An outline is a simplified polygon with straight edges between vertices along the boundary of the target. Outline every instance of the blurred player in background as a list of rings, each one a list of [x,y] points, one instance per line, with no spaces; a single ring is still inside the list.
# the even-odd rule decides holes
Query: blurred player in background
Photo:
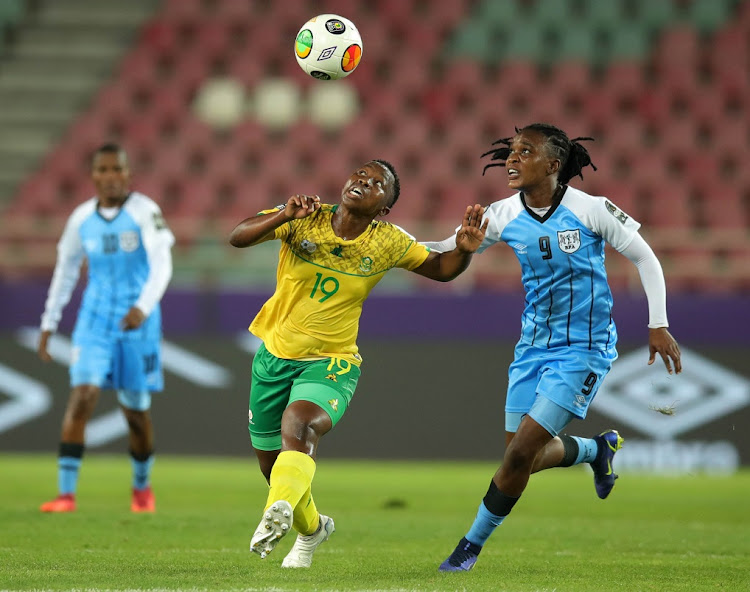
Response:
[[[587,150],[579,142],[590,138],[569,139],[565,132],[549,124],[532,124],[517,131],[516,136],[499,140],[493,144],[502,146],[486,152],[494,162],[484,167],[506,166],[509,187],[517,194],[491,204],[483,215],[489,225],[479,252],[502,240],[515,251],[520,263],[526,296],[521,333],[510,368],[505,410],[506,448],[502,464],[492,479],[470,530],[440,567],[440,571],[470,571],[489,536],[500,525],[523,493],[531,474],[544,469],[589,463],[593,470],[596,493],[602,500],[608,496],[617,478],[612,466],[614,456],[624,441],[614,429],[589,439],[559,434],[574,418],[583,419],[616,355],[617,332],[611,315],[613,302],[607,279],[604,260],[605,241],[636,264],[648,300],[650,365],[659,353],[669,373],[681,371],[680,348],[668,331],[665,282],[659,260],[638,232],[640,224],[603,197],[594,197],[567,185],[570,179],[581,174],[582,168],[592,164]],[[455,248],[456,239],[454,235],[439,243],[425,243],[436,250],[445,251]]]
[[[355,171],[344,184],[339,205],[321,204],[318,196],[296,195],[289,198],[287,203],[242,221],[231,233],[230,242],[235,247],[249,247],[274,238],[282,241],[275,293],[262,307],[249,329],[264,342],[253,359],[249,422],[250,437],[262,472],[271,486],[262,519],[250,542],[250,550],[265,557],[292,527],[299,533],[294,545],[281,567],[310,567],[314,550],[334,532],[334,520],[318,512],[311,493],[318,442],[341,419],[352,399],[360,374],[361,359],[356,343],[363,302],[389,269],[399,267],[439,281],[449,281],[461,273],[484,238],[480,205],[467,207],[461,228],[457,231],[453,250],[440,254],[432,252],[399,227],[375,218],[387,215],[400,195],[399,179],[391,163],[374,159]]]
[[[160,301],[172,276],[171,248],[175,238],[166,225],[159,206],[145,195],[129,191],[130,175],[126,153],[116,144],[104,144],[93,155],[91,175],[97,195],[76,208],[68,220],[58,246],[58,256],[42,320],[38,355],[44,362],[49,361],[48,344],[77,283],[82,263],[86,260],[88,272],[87,283],[72,337],[73,349],[70,371],[72,389],[63,419],[58,464],[58,497],[41,505],[41,512],[70,512],[76,509],[75,493],[84,450],[84,430],[96,406],[101,389],[115,389],[129,428],[129,447],[133,470],[131,511],[136,512],[154,512],[156,503],[149,483],[153,459],[153,430],[150,414],[151,392],[163,390],[163,380],[160,357],[161,327]]]

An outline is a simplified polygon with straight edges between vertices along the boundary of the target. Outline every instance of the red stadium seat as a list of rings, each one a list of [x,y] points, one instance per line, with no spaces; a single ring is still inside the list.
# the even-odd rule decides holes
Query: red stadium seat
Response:
[[[153,19],[144,25],[141,30],[137,47],[138,49],[142,49],[157,60],[171,60],[178,51],[180,44],[177,27],[172,23],[159,19]]]
[[[181,24],[187,22],[192,23],[196,23],[205,17],[202,0],[164,0],[164,5],[162,9],[161,16],[169,22],[173,22]]]
[[[202,22],[196,29],[193,40],[192,47],[194,50],[203,54],[207,60],[212,61],[222,58],[229,52],[231,38],[229,28],[224,22],[216,20],[208,20]]]

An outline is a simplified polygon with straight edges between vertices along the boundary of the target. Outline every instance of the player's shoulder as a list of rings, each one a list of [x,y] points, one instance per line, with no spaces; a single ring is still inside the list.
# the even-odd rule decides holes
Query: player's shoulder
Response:
[[[70,224],[79,224],[94,214],[96,211],[98,201],[96,197],[92,197],[76,206],[70,215],[68,220]]]
[[[520,192],[493,202],[485,207],[484,217],[489,219],[491,225],[495,225],[500,230],[520,215],[524,211],[524,207]]]
[[[593,195],[568,185],[562,200],[562,204],[575,212],[588,213],[602,209],[607,201],[605,197]]]
[[[411,241],[416,240],[414,236],[405,229],[397,224],[386,220],[374,220],[371,224],[372,229],[381,236],[387,236],[393,240],[396,240],[402,238]]]
[[[161,210],[155,200],[144,194],[133,190],[129,195],[125,202],[123,207],[128,211],[135,213],[153,213]]]

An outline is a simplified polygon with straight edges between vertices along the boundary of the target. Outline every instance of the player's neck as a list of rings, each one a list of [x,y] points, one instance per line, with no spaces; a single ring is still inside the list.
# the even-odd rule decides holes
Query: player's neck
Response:
[[[556,184],[551,186],[535,187],[528,190],[523,190],[523,194],[526,205],[532,208],[543,208],[551,206],[558,199],[564,186]]]
[[[370,218],[357,215],[342,208],[338,208],[331,220],[331,226],[333,231],[336,236],[344,240],[354,240],[359,236],[368,228],[372,221]]]
[[[117,208],[122,206],[127,196],[115,197],[107,196],[109,197],[103,197],[99,196],[98,201],[99,207],[104,208]]]

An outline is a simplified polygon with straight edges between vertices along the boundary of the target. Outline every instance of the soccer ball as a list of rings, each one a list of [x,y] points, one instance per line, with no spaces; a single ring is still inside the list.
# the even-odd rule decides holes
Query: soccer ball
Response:
[[[356,27],[350,20],[335,14],[322,14],[311,19],[302,26],[297,35],[295,45],[295,56],[301,68],[312,77],[322,80],[336,80],[347,76],[355,70],[361,59],[363,50],[361,37]]]

